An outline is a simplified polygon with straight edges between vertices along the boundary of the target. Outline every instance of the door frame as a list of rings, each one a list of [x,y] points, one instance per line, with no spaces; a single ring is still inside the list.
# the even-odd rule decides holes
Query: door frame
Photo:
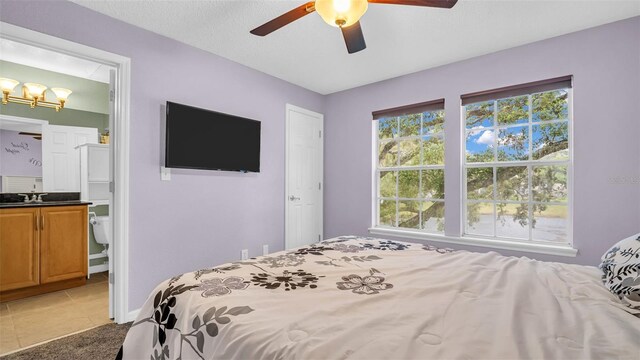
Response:
[[[319,172],[321,180],[320,199],[319,198],[320,212],[320,233],[321,239],[324,239],[323,213],[324,209],[323,201],[324,195],[324,115],[313,111],[309,110],[287,103],[285,110],[286,114],[285,119],[285,171],[284,175],[285,179],[285,192],[284,196],[285,212],[285,219],[284,223],[285,229],[285,237],[284,246],[287,250],[289,243],[288,225],[289,217],[288,201],[289,192],[288,173],[290,166],[289,150],[290,140],[290,124],[291,120],[290,113],[293,111],[301,113],[319,119],[321,123],[320,146],[320,167]]]
[[[130,129],[130,94],[131,62],[130,58],[49,35],[24,28],[4,22],[0,22],[0,37],[25,44],[88,60],[110,66],[116,69],[116,81],[114,94],[110,94],[115,101],[114,128],[110,129],[112,140],[114,169],[113,178],[114,185],[112,193],[113,201],[110,211],[112,218],[114,239],[118,239],[117,244],[113,244],[113,253],[114,279],[110,279],[114,286],[113,299],[115,322],[122,323],[134,320],[136,312],[129,312],[128,300],[129,295],[129,170],[130,147],[129,143]]]

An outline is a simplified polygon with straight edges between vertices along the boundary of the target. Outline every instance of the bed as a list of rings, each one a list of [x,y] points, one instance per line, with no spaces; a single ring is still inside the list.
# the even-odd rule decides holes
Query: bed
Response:
[[[119,357],[126,359],[477,359],[640,359],[640,319],[602,285],[600,269],[594,267],[535,261],[527,258],[504,257],[494,252],[476,253],[383,239],[343,236],[300,248],[175,276],[158,285],[144,305],[126,337]]]

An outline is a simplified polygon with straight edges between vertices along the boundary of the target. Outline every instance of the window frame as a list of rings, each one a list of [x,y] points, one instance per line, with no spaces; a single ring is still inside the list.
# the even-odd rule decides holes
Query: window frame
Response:
[[[431,202],[439,202],[443,203],[446,209],[446,203],[445,198],[440,199],[436,198],[426,197],[407,198],[399,197],[399,171],[406,171],[441,170],[444,175],[445,169],[445,162],[444,157],[442,164],[432,165],[423,165],[423,150],[420,151],[420,165],[399,166],[396,162],[396,166],[388,167],[380,167],[379,156],[379,152],[381,141],[379,134],[379,122],[386,117],[381,117],[372,121],[373,126],[372,173],[372,222],[373,228],[388,230],[402,230],[417,231],[425,234],[444,235],[444,229],[441,231],[434,231],[422,229],[422,211],[419,211],[419,223],[420,229],[399,227],[399,202],[404,201]],[[437,109],[392,116],[396,118],[398,133],[400,132],[400,117],[406,115],[413,115],[420,114],[420,126],[419,135],[393,137],[385,141],[395,141],[400,147],[400,141],[413,140],[419,140],[422,144],[422,138],[427,136],[440,138],[444,147],[446,137],[444,126],[446,115],[443,102],[442,109]],[[435,112],[440,111],[444,112],[443,119],[442,129],[438,132],[423,134],[424,114],[428,112]],[[380,193],[380,172],[397,172],[396,180],[395,197],[383,197]],[[380,223],[380,204],[382,200],[395,201],[396,208],[394,226],[385,225]],[[422,176],[420,176],[418,186],[419,196],[422,189]],[[446,222],[444,214],[441,221]]]
[[[563,246],[573,249],[573,166],[574,162],[573,147],[573,87],[559,87],[555,90],[563,90],[567,91],[567,118],[533,122],[532,114],[533,110],[532,95],[554,90],[549,90],[527,93],[529,106],[528,111],[528,119],[526,123],[502,125],[497,124],[498,109],[497,100],[513,98],[524,96],[520,95],[502,98],[497,97],[487,101],[495,101],[493,118],[495,124],[489,129],[494,131],[494,160],[490,162],[483,162],[467,163],[466,156],[467,134],[473,130],[466,127],[466,105],[460,105],[461,128],[460,135],[461,159],[460,157],[461,187],[460,230],[461,238],[468,239],[482,239],[492,241],[504,241],[516,244],[528,244],[544,246]],[[554,123],[567,123],[568,149],[568,159],[559,161],[542,161],[532,159],[533,141],[533,126],[540,124],[551,124]],[[532,204],[562,205],[567,207],[566,230],[567,242],[560,242],[532,239],[533,228],[530,220],[535,216],[532,210]],[[533,167],[540,166],[566,166],[567,186],[567,202],[549,202],[533,201],[532,196],[532,187]],[[510,203],[519,204],[526,203],[528,207],[528,239],[501,236],[497,236],[497,203]],[[501,200],[497,198],[497,169],[501,167],[522,167],[527,166],[528,201],[510,200]],[[528,126],[528,152],[530,160],[500,161],[498,157],[498,147],[499,131],[503,129],[523,127]],[[468,168],[494,168],[493,175],[493,196],[491,200],[468,199],[467,186],[467,172]],[[493,236],[477,234],[467,232],[467,207],[468,203],[491,203],[493,207]]]
[[[445,125],[442,132],[444,138],[449,139],[449,144],[445,146],[445,153],[457,145],[460,152],[457,159],[449,157],[445,160],[450,163],[444,165],[445,175],[445,200],[446,211],[443,218],[445,225],[444,233],[435,233],[414,229],[383,226],[379,226],[379,174],[378,169],[379,133],[379,117],[397,115],[413,106],[404,106],[386,110],[374,111],[371,132],[371,173],[370,204],[371,214],[369,234],[395,238],[403,238],[421,242],[430,242],[495,249],[569,257],[576,257],[578,250],[573,247],[574,185],[574,152],[573,75],[558,77],[454,96],[449,99],[443,99],[416,105],[426,106],[447,101],[457,102],[459,114],[455,115],[455,106],[445,109]],[[567,166],[567,201],[563,205],[567,206],[567,243],[518,239],[511,238],[465,234],[466,214],[466,136],[467,132],[466,123],[465,105],[486,101],[563,89],[568,92],[567,115],[567,123],[569,160],[561,166]],[[452,203],[452,191],[458,191],[458,196],[463,196]],[[499,161],[495,158],[495,162],[504,166],[511,165],[506,161]],[[545,166],[547,162],[537,161],[534,166]],[[458,172],[456,181],[451,179],[451,173]],[[461,141],[456,145],[450,143],[451,139],[455,140]],[[537,122],[528,122],[526,126],[534,126]],[[547,123],[554,122],[545,120],[539,123]],[[517,161],[517,166],[522,166],[521,161]],[[512,124],[517,127],[526,124]],[[525,167],[533,160],[527,160]],[[554,162],[549,165],[559,165]]]

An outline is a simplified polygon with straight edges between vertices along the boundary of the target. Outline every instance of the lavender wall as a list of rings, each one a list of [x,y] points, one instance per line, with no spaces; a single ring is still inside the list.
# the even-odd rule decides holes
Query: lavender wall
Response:
[[[40,140],[37,140],[30,136],[20,135],[18,131],[0,130],[0,176],[19,176],[42,177],[42,144]]]
[[[571,74],[574,74],[574,246],[580,250],[576,258],[555,257],[499,251],[509,255],[523,255],[541,259],[594,265],[610,244],[640,231],[640,116],[638,110],[640,90],[640,17],[626,20],[460,62],[333,94],[327,97],[325,119],[325,235],[329,237],[344,234],[366,234],[371,222],[371,177],[372,111],[441,98],[446,98],[446,170],[446,235],[460,235],[460,188],[461,126],[460,95],[467,93]],[[483,251],[488,249],[465,247],[472,250]]]
[[[281,250],[284,244],[284,162],[285,104],[289,103],[319,112],[324,112],[324,97],[320,95],[184,44],[113,19],[69,2],[55,1],[1,1],[0,21],[9,23],[132,58],[130,192],[130,311],[139,308],[155,284],[173,275],[238,259],[241,249],[247,248],[252,256],[261,253],[261,244],[268,244],[272,250]],[[160,123],[162,116],[161,105],[168,100],[256,119],[262,121],[262,143],[261,174],[243,174],[208,171],[175,171],[170,182],[160,182]]]

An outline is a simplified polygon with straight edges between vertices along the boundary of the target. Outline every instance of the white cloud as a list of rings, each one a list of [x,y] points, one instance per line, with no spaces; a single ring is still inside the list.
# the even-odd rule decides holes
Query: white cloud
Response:
[[[476,141],[476,143],[486,145],[492,146],[494,142],[494,133],[493,131],[485,130],[482,134]]]
[[[469,135],[471,136],[475,136],[483,131],[485,128],[485,127],[481,125],[479,126],[474,127],[469,131]]]

